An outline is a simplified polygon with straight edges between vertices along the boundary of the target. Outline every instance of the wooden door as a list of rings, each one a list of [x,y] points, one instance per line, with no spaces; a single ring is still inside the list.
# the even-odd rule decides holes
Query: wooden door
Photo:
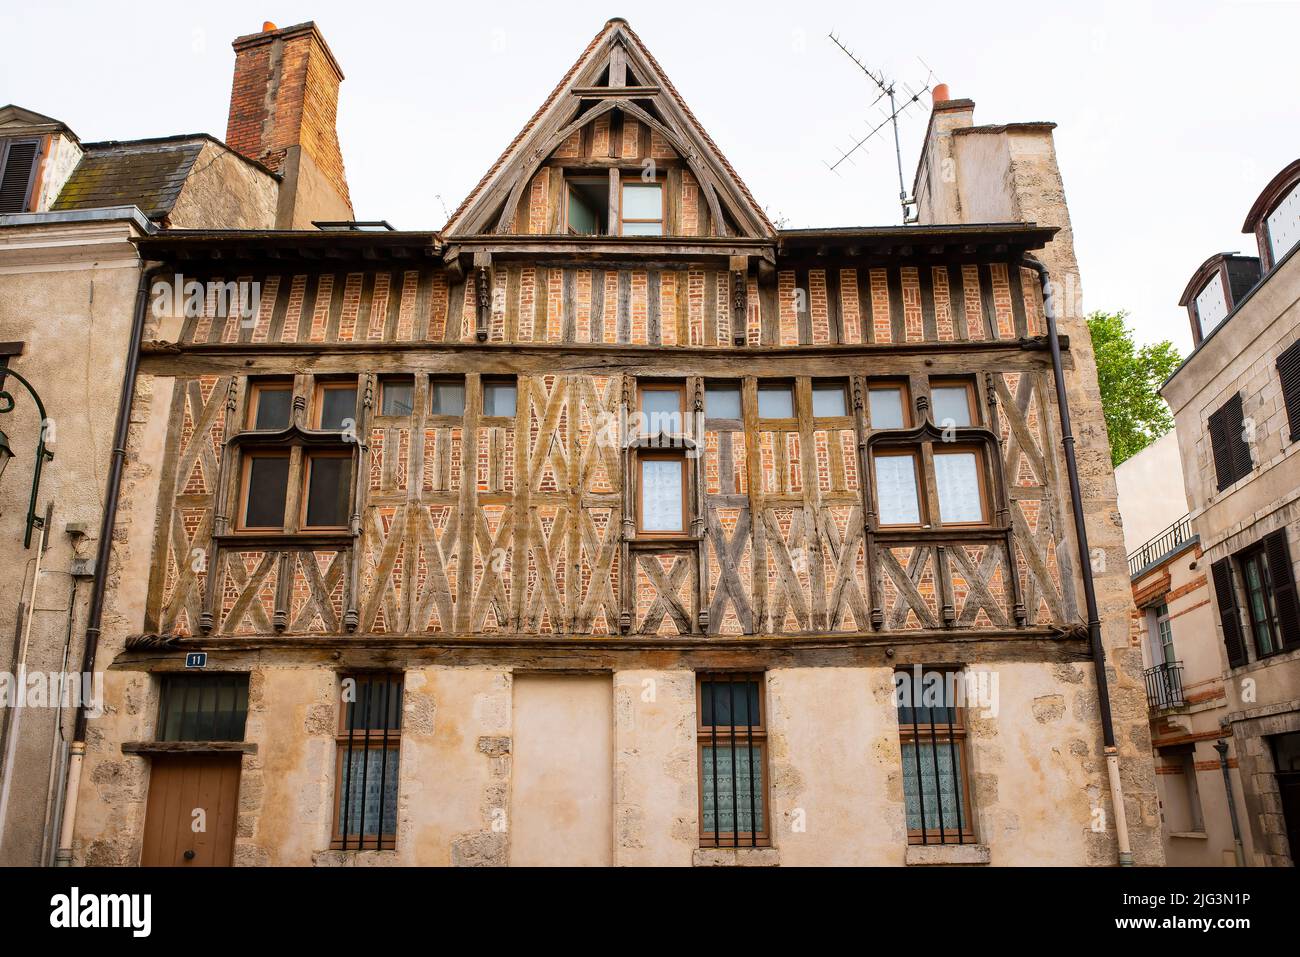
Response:
[[[153,756],[152,761],[141,866],[230,866],[232,862],[241,762],[239,754],[179,754]]]
[[[516,676],[513,683],[513,720],[511,822],[508,860],[512,866],[607,866],[613,862],[613,733],[612,682],[609,676]]]

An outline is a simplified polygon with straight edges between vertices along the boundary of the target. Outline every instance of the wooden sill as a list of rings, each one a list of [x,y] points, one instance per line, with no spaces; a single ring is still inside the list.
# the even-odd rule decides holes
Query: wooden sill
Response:
[[[120,750],[125,754],[149,755],[162,754],[230,754],[234,753],[257,754],[258,744],[250,742],[148,742],[136,741],[123,743]]]

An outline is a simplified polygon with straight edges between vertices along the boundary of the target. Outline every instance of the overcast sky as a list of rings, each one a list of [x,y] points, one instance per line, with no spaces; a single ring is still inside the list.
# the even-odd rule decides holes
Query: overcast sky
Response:
[[[1186,315],[1176,302],[1195,268],[1214,251],[1256,250],[1240,229],[1248,208],[1270,177],[1300,154],[1296,37],[1300,34],[1300,4],[1290,0],[1064,3],[905,2],[715,2],[664,0],[640,5],[580,2],[368,3],[227,0],[219,5],[165,2],[5,4],[0,23],[7,40],[0,62],[0,99],[60,118],[86,142],[205,131],[224,138],[235,36],[258,31],[267,18],[282,26],[315,19],[345,72],[338,125],[357,218],[386,219],[399,228],[436,228],[460,201],[610,16],[627,18],[762,204],[793,227],[896,224],[900,219],[892,142],[880,140],[838,176],[825,165],[874,124],[871,82],[825,38],[832,28],[871,66],[913,86],[925,82],[928,67],[959,96],[976,100],[976,123],[1055,120],[1057,148],[1075,231],[1086,309],[1129,309],[1141,340],[1173,339],[1184,352],[1191,347]],[[927,111],[919,109],[902,127],[905,178],[910,188]]]

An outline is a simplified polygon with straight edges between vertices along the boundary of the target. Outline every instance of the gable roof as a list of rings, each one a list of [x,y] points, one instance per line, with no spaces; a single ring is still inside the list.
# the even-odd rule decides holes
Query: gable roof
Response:
[[[442,233],[450,235],[506,231],[497,216],[505,203],[513,205],[530,173],[553,151],[558,134],[576,122],[592,119],[603,108],[621,109],[655,126],[676,146],[698,181],[706,199],[715,210],[723,205],[746,234],[773,236],[776,230],[743,181],[687,105],[652,54],[626,21],[617,17],[607,22],[492,166],[447,221]],[[600,81],[608,76],[616,49],[635,72],[639,85],[650,89],[636,99],[651,103],[658,115],[652,117],[626,97],[600,100]],[[583,112],[583,101],[599,100],[595,106]],[[582,90],[583,97],[570,94]]]
[[[0,135],[25,134],[42,134],[54,132],[64,133],[74,141],[78,140],[76,136],[62,121],[13,104],[0,106]]]

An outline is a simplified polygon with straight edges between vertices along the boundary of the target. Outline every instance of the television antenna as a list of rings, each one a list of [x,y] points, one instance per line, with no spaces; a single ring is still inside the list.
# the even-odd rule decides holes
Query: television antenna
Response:
[[[917,89],[906,83],[897,83],[879,70],[873,70],[838,38],[832,30],[827,37],[872,81],[879,92],[869,105],[868,110],[878,106],[882,119],[862,136],[855,139],[848,150],[840,149],[840,157],[826,166],[833,172],[838,172],[838,168],[846,162],[853,162],[852,157],[888,126],[892,128],[900,191],[899,195],[904,224],[916,222],[917,218],[910,208],[915,205],[915,199],[908,194],[904,179],[898,118],[920,103],[920,98],[930,92],[933,72],[918,56],[918,60],[927,70],[926,81]],[[887,109],[880,101],[888,99]]]

